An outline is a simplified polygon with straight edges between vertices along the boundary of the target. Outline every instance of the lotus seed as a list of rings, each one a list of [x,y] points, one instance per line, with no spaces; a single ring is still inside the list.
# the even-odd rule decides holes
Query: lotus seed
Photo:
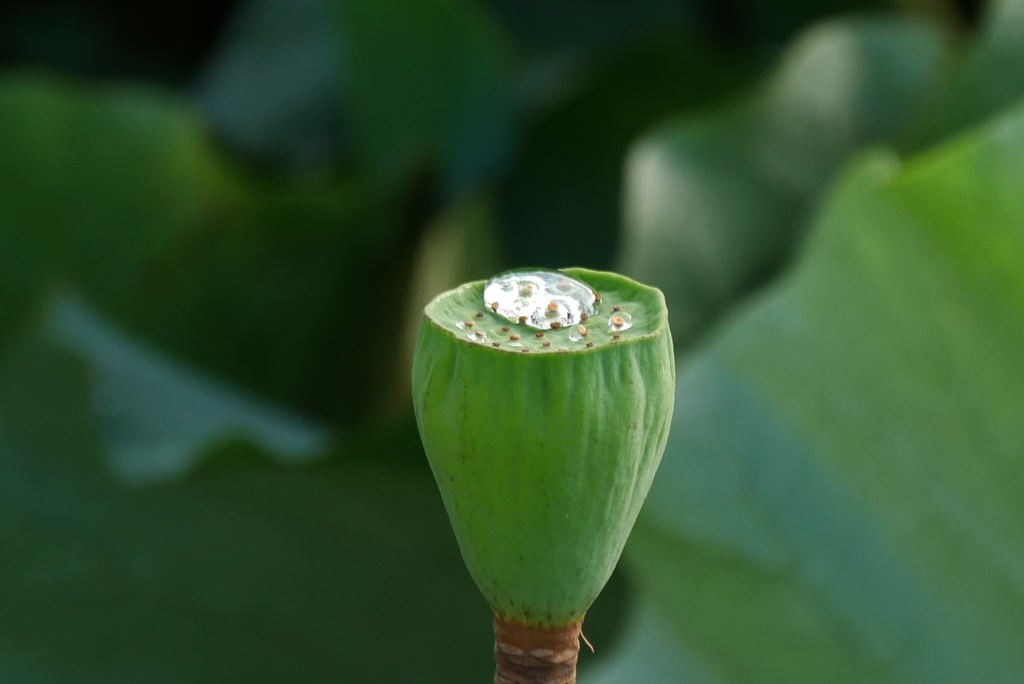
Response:
[[[562,327],[560,322],[555,321],[551,323],[551,329],[559,329]]]
[[[472,320],[467,320],[466,319],[465,324],[467,327],[473,327],[475,324],[476,323]]]
[[[609,325],[613,331],[620,331],[628,329],[632,326],[632,319],[631,315],[625,312],[620,313],[612,316],[609,320]]]
[[[583,326],[579,326],[577,330],[578,330],[579,334],[583,336],[587,336],[588,332],[587,328]]]
[[[587,342],[586,345],[588,347],[593,347],[594,345],[594,343],[592,342]]]
[[[558,312],[559,308],[558,304],[555,302],[550,302],[547,307],[549,312],[556,313]]]
[[[615,305],[617,306],[613,306],[613,311],[617,311],[616,312],[621,310],[621,306]]]
[[[511,340],[515,341],[520,339],[521,337],[519,334],[513,333],[509,336]]]
[[[484,314],[483,312],[477,312],[476,315],[476,317],[481,318],[485,315]]]
[[[499,302],[496,302],[496,301],[491,303],[491,308],[493,312],[497,313],[497,311],[499,307]]]
[[[551,346],[551,342],[550,341],[546,341],[542,343],[544,347],[548,347]]]

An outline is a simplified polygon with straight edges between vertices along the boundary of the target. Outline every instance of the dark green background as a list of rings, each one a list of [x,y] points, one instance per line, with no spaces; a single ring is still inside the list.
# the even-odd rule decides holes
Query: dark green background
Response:
[[[192,682],[484,683],[492,678],[490,614],[463,567],[411,419],[408,365],[422,305],[443,289],[517,265],[614,268],[666,291],[678,354],[677,410],[663,466],[620,566],[584,628],[597,653],[580,656],[584,684],[1012,684],[1024,681],[1024,101],[1024,1],[882,0],[593,0],[268,0],[162,3],[9,0],[0,5],[0,681],[21,684]]]

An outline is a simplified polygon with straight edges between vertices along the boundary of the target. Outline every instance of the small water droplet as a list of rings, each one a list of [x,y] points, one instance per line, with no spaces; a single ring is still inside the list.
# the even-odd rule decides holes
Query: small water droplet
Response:
[[[631,315],[620,310],[620,312],[613,315],[609,318],[609,326],[611,330],[616,332],[626,330],[632,327],[632,319]]]
[[[597,313],[598,296],[587,284],[558,271],[537,270],[508,272],[494,277],[486,284],[483,301],[489,302],[492,310],[514,322],[543,330],[554,329],[573,324]]]

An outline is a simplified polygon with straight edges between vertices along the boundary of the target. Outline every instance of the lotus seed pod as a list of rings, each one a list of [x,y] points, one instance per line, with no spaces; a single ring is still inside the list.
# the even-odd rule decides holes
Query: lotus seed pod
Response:
[[[666,443],[674,398],[674,357],[662,292],[616,274],[579,269],[510,271],[485,282],[472,282],[438,296],[426,307],[413,364],[414,405],[421,438],[468,570],[490,605],[495,615],[497,682],[573,683],[582,619],[612,573],[650,487]]]

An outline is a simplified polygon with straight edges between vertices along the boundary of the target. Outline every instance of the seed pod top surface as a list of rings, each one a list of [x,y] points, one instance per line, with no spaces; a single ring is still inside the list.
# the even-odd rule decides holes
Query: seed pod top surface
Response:
[[[469,571],[499,618],[526,625],[561,626],[581,619],[614,569],[664,451],[674,396],[674,359],[662,293],[616,274],[579,269],[511,271],[484,282],[469,283],[439,296],[427,306],[414,359],[413,390],[417,419],[425,448]]]

